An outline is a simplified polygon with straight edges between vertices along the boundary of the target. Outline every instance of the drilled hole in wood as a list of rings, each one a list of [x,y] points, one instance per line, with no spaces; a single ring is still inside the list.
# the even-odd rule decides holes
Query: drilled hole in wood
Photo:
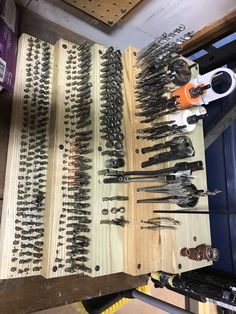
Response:
[[[135,153],[139,154],[139,149],[135,149]]]
[[[197,241],[197,237],[195,235],[193,238],[194,241]]]
[[[139,264],[141,263],[137,264],[137,268],[140,269],[141,269],[141,264]]]
[[[182,264],[178,264],[178,269],[181,269],[182,268]]]
[[[74,0],[73,3],[76,3],[76,0]]]
[[[85,4],[84,6],[83,4],[83,8],[86,8]]]
[[[64,145],[60,144],[59,147],[59,149],[62,149],[60,150],[64,149]]]
[[[62,47],[63,49],[67,49],[67,45],[65,44],[63,44]]]
[[[99,7],[100,7],[100,4],[96,5]]]
[[[117,13],[115,16],[118,17]]]
[[[96,11],[93,10],[90,12],[94,13]]]
[[[113,3],[114,7],[116,4],[117,3]]]
[[[132,2],[129,2],[129,4],[132,4]]]
[[[56,267],[58,266],[53,266],[52,271],[55,272],[56,272],[58,268]]]
[[[100,266],[98,265],[95,266],[95,271],[99,271],[100,270]]]
[[[102,18],[105,17],[101,15],[100,17]]]
[[[108,9],[105,11],[109,12],[111,10]]]
[[[135,56],[138,54],[134,51],[133,54]]]

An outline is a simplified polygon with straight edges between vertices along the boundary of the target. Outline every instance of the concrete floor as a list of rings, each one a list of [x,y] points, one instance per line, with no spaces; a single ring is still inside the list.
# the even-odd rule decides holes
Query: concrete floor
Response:
[[[157,309],[138,300],[131,300],[119,310],[115,313],[120,314],[162,314],[167,312]],[[185,304],[185,298],[181,295],[173,292],[164,288],[165,289],[156,289],[154,288],[152,283],[150,283],[151,292],[151,296],[152,295],[165,301],[176,305],[180,307],[184,308]],[[67,305],[60,307],[51,309],[38,312],[33,313],[35,314],[79,314],[79,312],[75,309],[73,305]]]

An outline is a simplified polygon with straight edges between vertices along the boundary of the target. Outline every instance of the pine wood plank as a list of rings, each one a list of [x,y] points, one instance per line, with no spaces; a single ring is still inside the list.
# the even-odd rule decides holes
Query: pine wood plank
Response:
[[[125,253],[124,258],[125,262],[124,271],[132,275],[147,273],[156,270],[161,270],[172,273],[182,272],[210,265],[211,263],[206,261],[196,262],[180,256],[180,250],[184,247],[195,247],[201,243],[211,244],[210,234],[209,217],[208,215],[197,216],[195,215],[159,214],[163,217],[172,217],[181,222],[180,226],[176,231],[168,230],[155,231],[147,230],[141,230],[141,219],[146,219],[159,216],[152,213],[153,209],[179,209],[178,205],[160,204],[136,204],[137,199],[153,197],[159,197],[159,194],[147,193],[136,193],[137,187],[148,186],[148,183],[129,183],[129,195],[133,195],[129,203],[129,209],[127,216],[131,223],[127,228],[125,234]],[[126,130],[131,128],[132,139],[129,142],[131,153],[129,154],[128,165],[130,170],[136,170],[141,169],[141,162],[146,159],[148,154],[144,157],[134,153],[136,148],[140,149],[146,146],[153,145],[153,142],[141,141],[135,140],[136,129],[143,127],[135,115],[134,116],[136,103],[134,93],[135,77],[136,69],[134,68],[135,62],[134,54],[139,50],[130,46],[124,53],[124,66],[125,70],[124,83],[124,91],[127,109],[128,111],[125,118]],[[185,159],[189,162],[196,160],[201,160],[205,163],[203,132],[202,123],[199,123],[195,131],[188,135],[192,141],[196,151],[195,157]],[[200,189],[207,189],[205,170],[196,173],[196,178],[193,183]],[[208,201],[206,197],[200,199],[196,209],[203,210],[208,210]],[[154,168],[159,169],[172,166],[176,161],[159,164]],[[162,140],[163,142],[171,139],[173,137],[169,137]]]
[[[64,276],[70,274],[65,269],[69,267],[66,261],[68,258],[66,249],[68,236],[67,233],[68,229],[66,226],[70,215],[63,211],[63,202],[67,202],[74,201],[62,196],[65,192],[62,191],[63,184],[63,176],[70,175],[68,169],[70,142],[73,142],[66,135],[65,129],[71,127],[70,123],[76,119],[65,118],[66,114],[65,109],[73,103],[73,102],[66,106],[64,105],[66,94],[67,85],[66,73],[67,59],[69,50],[76,50],[78,46],[64,40],[60,40],[57,44],[55,49],[54,66],[54,74],[53,97],[51,119],[51,133],[49,156],[49,166],[47,184],[46,209],[45,242],[44,250],[43,269],[42,275],[47,278],[59,276]],[[91,94],[92,101],[91,108],[91,114],[92,126],[85,127],[83,130],[93,129],[92,139],[89,147],[93,149],[93,152],[85,157],[92,159],[92,170],[87,171],[91,176],[90,192],[91,199],[87,202],[91,203],[91,207],[84,210],[90,210],[92,214],[87,217],[93,221],[88,226],[92,231],[82,234],[90,238],[89,252],[86,256],[90,259],[84,264],[91,269],[90,276],[98,276],[123,271],[123,229],[118,227],[100,224],[100,219],[105,219],[114,218],[110,211],[111,206],[122,206],[121,202],[102,202],[102,196],[109,196],[122,195],[124,187],[121,185],[111,185],[103,184],[102,177],[98,175],[98,171],[104,169],[104,163],[106,158],[102,156],[99,148],[106,151],[105,144],[105,140],[101,140],[100,125],[101,108],[100,93],[100,72],[101,54],[107,50],[100,45],[91,46],[91,51],[92,61],[90,75],[90,82],[92,83]],[[109,215],[105,216],[101,214],[103,208],[109,208]],[[76,61],[75,67],[79,70],[81,65]],[[56,258],[60,260],[61,267],[55,262]],[[65,125],[65,120],[70,121]],[[63,149],[58,149],[61,144]],[[62,213],[65,217],[61,220]],[[63,231],[58,230],[63,227]],[[61,240],[57,240],[60,235]],[[59,241],[62,245],[58,246]],[[62,167],[68,167],[66,170]]]
[[[110,159],[110,157],[102,156],[98,148],[102,148],[102,151],[107,150],[105,146],[106,141],[100,137],[105,134],[100,132],[100,130],[103,126],[100,125],[100,120],[101,114],[100,110],[105,108],[100,106],[104,103],[100,100],[101,85],[100,81],[101,69],[101,63],[105,60],[100,58],[106,50],[103,46],[96,44],[92,47],[91,53],[92,51],[91,82],[93,85],[92,91],[93,107],[91,112],[92,116],[93,132],[93,164],[91,186],[92,196],[91,194],[92,215],[91,217],[93,222],[91,226],[91,235],[90,233],[91,242],[88,265],[92,270],[91,276],[95,276],[114,273],[123,271],[123,238],[124,228],[112,225],[100,224],[100,220],[117,218],[121,216],[119,213],[113,215],[110,211],[112,207],[116,207],[125,206],[127,211],[127,202],[115,201],[102,201],[102,197],[120,195],[127,196],[127,187],[119,184],[103,184],[103,176],[98,175],[98,171],[105,169],[105,160]],[[101,214],[104,208],[109,210],[109,214],[105,216]],[[99,266],[99,271],[95,270],[96,266]]]
[[[27,170],[20,171],[20,163],[21,159],[19,155],[23,154],[21,148],[22,135],[21,130],[25,127],[27,136],[31,133],[36,134],[34,129],[30,129],[28,125],[23,127],[23,122],[24,90],[26,87],[26,57],[28,40],[31,36],[24,34],[19,38],[16,76],[12,110],[10,134],[9,139],[7,161],[3,202],[0,235],[0,279],[26,276],[30,276],[40,274],[41,262],[34,264],[34,258],[30,257],[30,262],[22,264],[18,263],[22,259],[27,259],[25,256],[21,257],[19,252],[22,252],[21,243],[28,244],[27,240],[22,239],[21,231],[19,231],[21,238],[15,238],[16,226],[26,231],[32,226],[26,227],[21,224],[23,220],[16,214],[20,211],[18,203],[19,199],[18,190],[18,185],[20,181],[19,176],[23,176],[24,180],[20,182],[24,186],[20,189],[24,189],[27,185],[26,180],[26,171],[31,167],[27,167]],[[32,172],[28,174],[30,178],[29,181],[32,190],[33,175],[36,175],[31,164]],[[33,206],[35,199],[32,193],[25,201],[29,202]],[[39,58],[42,58],[42,41],[37,41],[40,46],[39,51]],[[28,113],[32,110],[31,102],[28,102]],[[42,217],[36,221],[43,224],[43,212]],[[31,88],[29,94],[30,99],[33,99]],[[23,221],[30,222],[31,218],[27,217]],[[29,150],[26,149],[25,154],[29,157]],[[49,52],[52,52],[53,48],[50,44]],[[18,244],[14,245],[12,241],[17,240]],[[48,98],[50,103],[50,90],[49,88]],[[20,223],[16,224],[16,219],[20,220]],[[45,169],[40,173],[45,174]],[[35,266],[39,270],[33,270]],[[14,248],[17,252],[12,252]],[[40,108],[39,104],[35,107]],[[31,62],[34,65],[35,60]],[[12,261],[14,257],[16,261]],[[32,245],[35,242],[31,241]],[[46,125],[46,131],[48,126]],[[47,142],[47,136],[45,142]],[[42,191],[46,189],[42,188]],[[41,74],[40,72],[39,79]]]
[[[150,272],[151,267],[150,266],[154,264],[157,269],[161,268],[160,257],[159,259],[161,253],[159,244],[160,238],[159,232],[154,233],[146,230],[141,230],[141,221],[142,219],[146,220],[152,216],[152,212],[155,207],[153,204],[137,204],[137,199],[145,198],[145,193],[136,191],[138,187],[152,185],[151,183],[128,183],[129,195],[127,218],[131,223],[125,228],[125,238],[124,243],[125,247],[124,264],[124,271],[130,274],[141,274]],[[136,130],[143,127],[139,120],[139,117],[135,116],[137,102],[135,98],[135,75],[138,73],[135,67],[135,55],[139,49],[132,47],[130,47],[123,52],[124,74],[124,87],[125,109],[125,117],[124,117],[126,141],[128,154],[127,169],[130,170],[142,170],[141,163],[147,158],[141,152],[141,148],[149,145],[149,141],[141,141],[136,139]],[[150,171],[156,168],[154,167],[150,167]]]

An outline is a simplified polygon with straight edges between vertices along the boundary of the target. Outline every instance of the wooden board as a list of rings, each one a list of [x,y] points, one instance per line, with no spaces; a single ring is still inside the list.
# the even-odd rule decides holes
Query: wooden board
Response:
[[[151,213],[155,209],[178,209],[178,205],[158,204],[136,204],[137,199],[153,197],[158,197],[157,194],[136,192],[137,187],[147,186],[147,183],[129,183],[129,195],[133,196],[129,203],[129,210],[126,217],[132,222],[126,227],[124,246],[125,244],[125,266],[124,271],[130,274],[142,274],[158,270],[174,273],[182,272],[210,265],[212,262],[203,261],[199,262],[190,260],[180,256],[180,250],[185,247],[195,247],[200,244],[211,244],[209,220],[209,215],[192,215],[162,214],[162,217],[172,217],[181,223],[177,230],[163,230],[159,231],[141,230],[141,219],[148,219],[159,215]],[[124,53],[124,67],[125,71],[124,82],[124,91],[126,104],[128,112],[125,119],[126,130],[130,128],[130,120],[131,122],[131,128],[132,140],[129,140],[129,150],[134,154],[128,154],[128,164],[129,170],[142,170],[141,166],[141,162],[144,157],[133,153],[138,149],[154,144],[143,140],[137,141],[135,138],[136,129],[144,127],[139,122],[135,114],[135,107],[137,103],[134,96],[135,76],[138,70],[134,67],[136,62],[134,56],[139,50],[130,46]],[[192,133],[188,135],[191,139],[195,148],[196,152],[195,156],[186,160],[189,162],[196,160],[201,160],[205,163],[203,132],[202,123],[198,123],[196,130]],[[200,189],[206,189],[206,171],[196,172],[196,179],[192,182]],[[206,197],[200,199],[196,209],[203,210],[208,210],[208,201]],[[170,162],[163,164],[159,164],[155,169],[160,169],[174,165],[176,162]],[[171,138],[165,138],[166,141]]]
[[[148,276],[139,276],[135,277],[122,273],[118,273],[113,275],[103,276],[95,278],[85,277],[79,277],[76,275],[62,277],[50,279],[46,279],[41,276],[37,276],[5,280],[1,280],[0,285],[0,293],[2,297],[0,300],[0,313],[9,314],[15,313],[20,314],[32,313],[46,309],[57,307],[86,299],[105,295],[130,289],[138,287],[147,284],[148,280]]]
[[[91,189],[92,193],[91,197],[92,213],[92,221],[90,237],[92,241],[90,246],[89,259],[88,265],[92,270],[91,276],[97,276],[106,274],[110,274],[123,271],[123,250],[124,242],[123,238],[124,228],[117,226],[102,224],[100,224],[100,221],[106,219],[111,219],[120,217],[119,213],[113,215],[110,208],[124,206],[127,208],[127,202],[115,201],[103,201],[102,198],[120,195],[126,196],[127,194],[126,186],[118,184],[104,184],[102,180],[104,176],[98,175],[98,171],[105,169],[105,161],[111,157],[101,155],[102,152],[108,150],[105,145],[106,144],[105,140],[101,138],[104,133],[99,132],[102,128],[100,117],[102,116],[101,111],[105,107],[102,107],[103,101],[100,100],[101,85],[102,85],[100,76],[102,67],[101,65],[104,59],[101,59],[102,53],[106,52],[107,49],[100,45],[96,44],[91,48],[92,57],[91,74],[92,92],[93,106],[91,111],[93,130],[93,167],[91,175],[92,176],[91,183],[92,181]],[[102,209],[108,209],[108,215],[102,215]]]
[[[155,238],[152,233],[140,229],[141,225],[141,220],[150,218],[152,215],[153,206],[150,204],[137,205],[137,198],[142,198],[144,193],[137,194],[137,188],[142,185],[139,183],[128,183],[129,196],[128,209],[126,217],[130,222],[128,226],[125,229],[124,250],[125,248],[124,259],[124,271],[133,275],[137,273],[141,274],[150,272],[153,268],[153,262],[155,266],[154,269],[161,269],[160,259],[156,258],[160,256],[161,252],[159,243],[160,239],[159,232],[155,233]],[[136,139],[136,130],[142,127],[137,116],[135,116],[137,102],[135,98],[135,75],[138,73],[135,67],[135,56],[138,50],[137,48],[130,47],[123,52],[124,74],[124,87],[125,111],[124,116],[125,132],[127,148],[127,170],[139,170],[141,167],[141,162],[145,160],[145,156],[141,154],[141,149],[145,144],[148,145],[148,141],[140,141]],[[149,184],[145,183],[145,187],[152,184]],[[155,167],[151,167],[151,171]]]
[[[96,0],[85,1],[81,0],[63,0],[66,2],[88,14],[108,25],[111,26],[115,24],[129,12],[134,6],[138,4],[141,0],[135,0],[131,1],[125,0],[116,1]]]
[[[81,47],[65,40],[60,40],[53,51],[53,46],[34,38],[39,50],[39,55],[33,55],[33,62],[28,55],[27,41],[31,37],[23,34],[19,46],[17,76],[14,97],[3,206],[1,236],[0,278],[27,276],[41,274],[47,278],[64,276],[74,273],[80,274],[85,272],[94,277],[124,271],[133,275],[159,270],[175,273],[209,265],[209,262],[197,262],[181,257],[179,253],[182,247],[194,247],[201,243],[210,244],[209,223],[208,216],[174,215],[167,214],[182,223],[176,231],[164,230],[157,232],[142,230],[141,220],[152,218],[154,209],[173,209],[178,207],[169,205],[157,206],[153,204],[137,204],[137,199],[148,198],[150,194],[137,192],[138,187],[147,186],[147,183],[113,184],[103,184],[103,177],[97,173],[105,168],[105,161],[111,158],[102,154],[107,148],[103,135],[101,121],[106,100],[102,100],[108,92],[103,89],[102,74],[107,61],[103,58],[106,48],[97,44],[88,48],[86,60],[91,59],[88,80],[91,101],[90,112],[91,125],[78,128],[78,113],[85,96],[79,97],[84,79],[78,78],[88,64],[84,65],[77,56]],[[136,115],[135,78],[137,71],[135,67],[135,55],[138,49],[130,47],[123,53],[124,71],[123,89],[124,103],[124,122],[122,126],[125,137],[126,162],[124,170],[141,170],[141,162],[148,158],[140,153],[142,147],[149,146],[149,141],[136,140],[136,130],[143,127]],[[24,126],[26,118],[24,110],[33,122],[38,121],[40,114],[39,100],[45,91],[38,95],[34,88],[46,80],[37,73],[31,90],[28,86],[29,79],[26,73],[28,67],[35,69],[37,60],[42,57],[40,49],[46,46],[50,47],[50,63],[53,68],[53,75],[48,80],[49,87],[48,91],[45,133],[45,154],[38,139],[32,147],[31,137],[37,137],[41,127],[32,130],[30,125]],[[70,209],[78,208],[76,202],[80,202],[84,205],[83,201],[88,203],[83,214],[85,218],[91,220],[86,223],[89,230],[79,231],[79,235],[89,238],[88,252],[84,253],[86,261],[79,259],[78,268],[70,267],[68,246],[73,239],[69,224],[79,219]],[[76,133],[91,130],[92,133],[88,149],[92,149],[85,157],[91,159],[91,169],[81,170],[90,176],[88,200],[78,201],[74,200],[84,195],[79,193],[75,198],[75,192],[67,188],[76,185],[72,181],[80,176],[74,164],[81,152],[75,147],[84,140]],[[22,256],[32,256],[32,251],[28,249],[34,240],[30,236],[42,229],[43,253],[43,262],[41,263],[41,250],[35,267],[35,260],[31,259],[22,265],[17,265]],[[41,182],[47,182],[42,185],[42,192],[47,195],[41,206],[45,206],[45,216],[41,208],[37,228],[32,229],[32,211],[38,209],[31,206],[36,203],[34,188]],[[196,150],[195,157],[187,160],[204,160],[204,151],[202,125],[199,123],[195,132],[190,135]],[[101,220],[109,220],[123,216],[119,213],[113,215],[110,208],[125,206],[125,216],[129,223],[124,228],[107,224],[101,224]],[[197,174],[195,182],[198,188],[206,189],[205,171]],[[24,170],[20,170],[23,152],[26,159],[40,161],[33,170],[29,172],[34,163],[27,163]],[[129,201],[103,201],[103,197],[118,196],[129,196]],[[197,208],[206,210],[208,207],[207,198],[202,198],[199,202]],[[26,218],[16,222],[17,215],[26,208]],[[19,190],[24,188],[29,192],[25,200]],[[168,167],[176,162],[161,164],[156,168]],[[20,239],[13,245],[15,234],[19,234]],[[22,142],[26,141],[27,149],[22,151]],[[39,181],[38,173],[45,176],[45,180]],[[30,107],[36,102],[38,107],[36,111]],[[26,235],[31,234],[26,243],[22,240]],[[102,213],[103,209],[109,210],[107,216]],[[19,187],[19,180],[23,180],[23,187]],[[86,57],[83,49],[79,56]],[[45,165],[39,173],[40,165]],[[29,95],[25,98],[24,89]],[[27,243],[27,248],[22,247]]]
[[[68,258],[66,246],[68,245],[67,226],[71,216],[76,216],[67,212],[67,207],[63,203],[74,201],[66,196],[62,196],[68,191],[62,189],[65,185],[63,177],[70,175],[70,169],[69,165],[71,144],[74,138],[70,139],[70,134],[76,131],[71,124],[77,120],[70,106],[75,106],[75,102],[72,98],[76,99],[78,93],[75,89],[73,98],[68,86],[72,81],[66,77],[71,76],[66,69],[68,62],[68,56],[71,51],[76,53],[78,46],[64,40],[60,40],[55,47],[54,66],[53,95],[51,121],[49,159],[49,166],[47,182],[45,237],[43,268],[42,274],[47,278],[68,275],[68,263],[66,261]],[[91,125],[77,131],[93,130],[92,137],[89,148],[93,150],[86,158],[91,158],[92,162],[92,169],[87,171],[91,178],[91,184],[87,187],[91,189],[90,198],[86,203],[90,203],[90,207],[84,209],[92,212],[88,217],[92,221],[88,226],[91,231],[81,234],[90,238],[89,253],[85,255],[89,260],[83,264],[90,269],[89,275],[94,276],[99,276],[119,272],[123,270],[123,229],[118,227],[100,224],[100,220],[111,218],[112,214],[110,212],[111,205],[115,207],[119,205],[116,201],[110,202],[103,202],[102,196],[115,196],[123,193],[123,185],[107,185],[102,183],[102,177],[98,175],[98,171],[104,169],[105,157],[101,155],[101,150],[105,150],[105,140],[101,140],[100,125],[101,108],[100,93],[100,72],[101,54],[107,50],[100,45],[96,45],[92,46],[90,51],[92,60],[90,73],[91,95],[92,102],[90,111]],[[75,59],[74,67],[74,71],[78,73],[81,69],[79,61]],[[105,216],[101,214],[103,208],[109,209],[109,215]],[[77,81],[77,86],[80,87],[80,81]],[[73,191],[69,193],[69,197],[73,195]],[[66,97],[69,97],[66,104]],[[61,227],[65,230],[60,231]],[[78,273],[84,272],[78,270]]]
[[[34,166],[33,161],[29,162],[34,157],[36,162],[36,155],[41,153],[34,153],[38,147],[33,143],[27,142],[29,137],[37,143],[36,137],[37,135],[36,122],[39,123],[39,111],[42,106],[39,103],[38,93],[32,90],[40,84],[38,80],[42,80],[42,71],[37,75],[38,84],[27,87],[28,92],[24,93],[28,77],[26,74],[27,63],[32,70],[36,65],[36,49],[40,60],[42,56],[43,47],[47,46],[49,49],[50,57],[53,50],[52,46],[39,40],[23,34],[19,40],[16,77],[13,103],[7,161],[1,224],[0,239],[0,279],[27,276],[40,274],[41,266],[41,259],[31,256],[27,258],[31,261],[20,265],[20,260],[27,260],[23,254],[26,254],[27,250],[22,248],[22,244],[28,244],[28,240],[23,240],[23,236],[29,236],[29,232],[31,225],[23,226],[22,221],[30,223],[33,219],[28,216],[22,220],[21,216],[18,215],[21,210],[28,214],[39,214],[41,217],[37,219],[37,223],[43,224],[43,213],[36,210],[32,211],[29,207],[27,211],[22,207],[26,201],[28,206],[32,208],[35,206],[36,195],[39,191],[36,186],[33,186],[33,176],[37,175],[37,170]],[[27,61],[26,56],[29,37],[34,41],[33,48],[33,61]],[[28,195],[25,199],[21,199],[17,191],[22,190],[25,194],[26,189],[29,190]],[[33,125],[29,126],[29,121],[25,122],[26,116],[24,116],[24,106],[29,119],[34,119]],[[48,123],[42,128],[46,135],[44,143],[47,145],[48,131]],[[50,87],[46,96],[50,106]],[[28,143],[24,147],[24,152],[21,144],[22,140]],[[24,166],[19,163],[26,160],[28,164]],[[42,183],[41,193],[45,193],[45,188]],[[35,229],[30,235],[35,236]],[[48,83],[49,87],[51,78],[49,76]],[[44,168],[41,175],[45,175]],[[48,111],[46,104],[44,110]],[[35,187],[37,192],[32,192]],[[34,244],[34,239],[29,243]],[[16,238],[17,233],[20,238]],[[17,244],[12,243],[17,240]],[[34,148],[30,149],[31,144]],[[25,155],[24,159],[21,155]],[[35,260],[38,260],[36,265]],[[26,94],[28,98],[25,98]]]
[[[195,52],[205,46],[215,42],[216,41],[236,31],[236,10],[234,10],[234,11],[230,13],[219,19],[213,23],[204,27],[195,33],[192,38],[187,41],[184,42],[182,46],[182,54],[187,55],[193,54]]]

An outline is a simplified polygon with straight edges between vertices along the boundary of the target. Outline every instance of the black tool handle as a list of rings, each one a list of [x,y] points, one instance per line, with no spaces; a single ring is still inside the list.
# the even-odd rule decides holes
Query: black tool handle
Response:
[[[141,167],[143,168],[154,165],[159,163],[159,160],[157,159],[150,159],[144,162],[142,162]]]
[[[203,162],[201,161],[197,161],[193,162],[184,162],[176,163],[175,165],[176,171],[192,170],[193,171],[203,170],[204,169],[203,166]]]
[[[142,148],[141,151],[143,154],[157,150],[165,147],[165,144],[158,144],[151,146]]]
[[[120,177],[113,177],[109,178],[105,178],[103,181],[103,183],[107,184],[116,183],[121,183],[122,181],[118,178]]]

